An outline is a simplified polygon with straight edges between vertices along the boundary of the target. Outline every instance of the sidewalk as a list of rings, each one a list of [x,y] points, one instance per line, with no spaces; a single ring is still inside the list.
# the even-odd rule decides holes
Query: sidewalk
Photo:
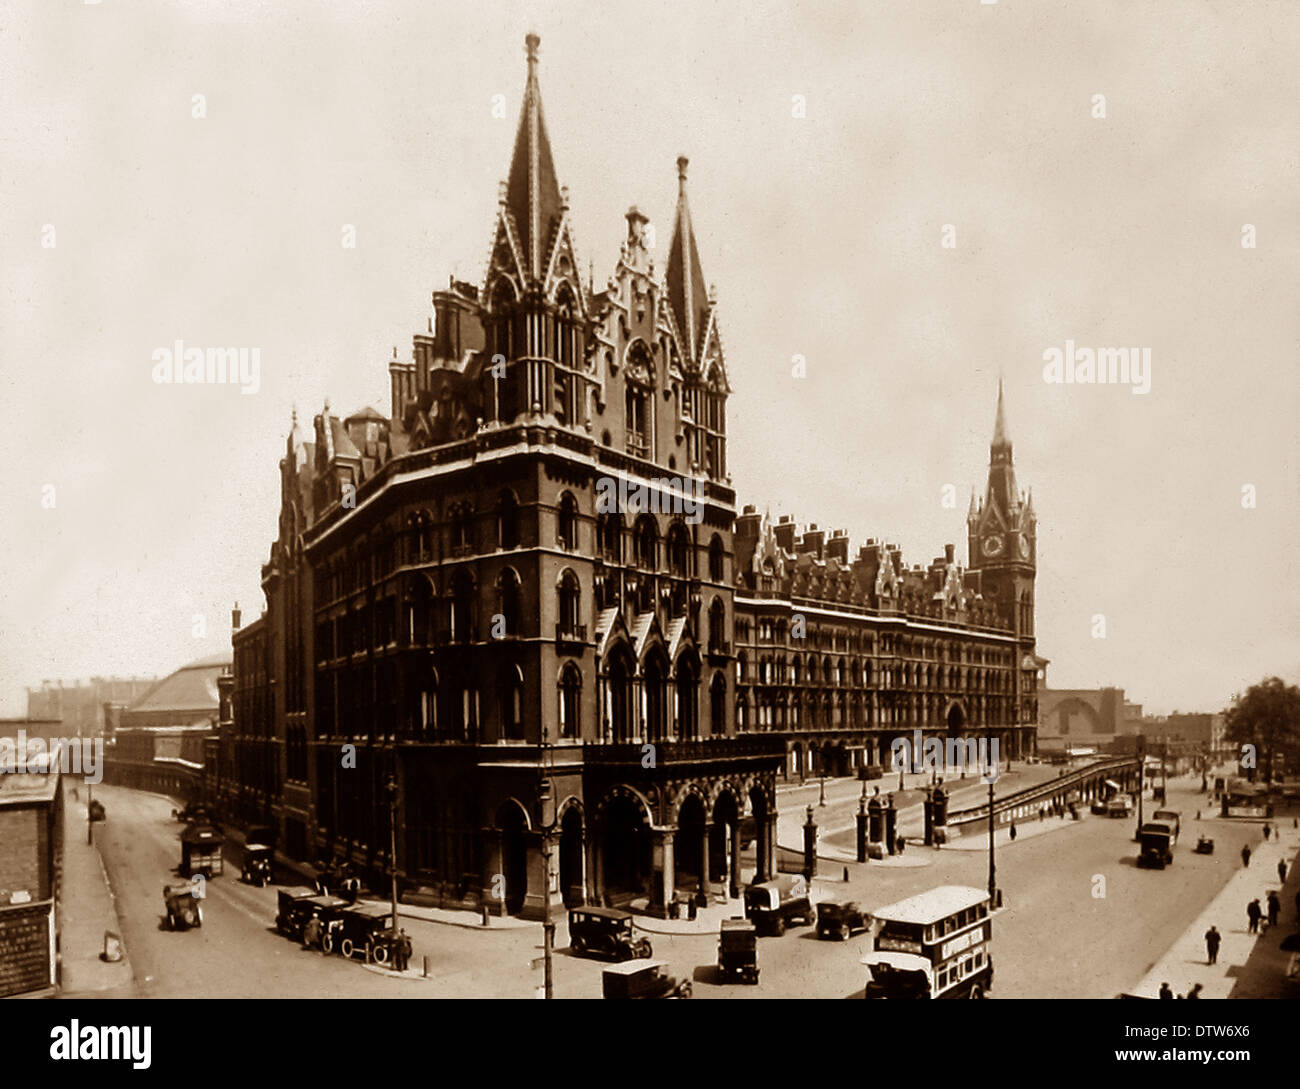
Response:
[[[1161,982],[1167,982],[1177,995],[1185,995],[1194,983],[1202,984],[1201,998],[1256,997],[1294,997],[1300,994],[1300,986],[1284,981],[1281,970],[1275,972],[1265,963],[1273,959],[1259,955],[1271,950],[1281,962],[1290,957],[1276,948],[1283,938],[1297,929],[1294,894],[1300,883],[1295,861],[1300,849],[1300,831],[1293,827],[1290,813],[1268,821],[1277,831],[1267,842],[1262,840],[1254,847],[1249,867],[1242,866],[1238,856],[1231,859],[1236,871],[1207,908],[1129,993],[1139,997],[1157,998]],[[1244,906],[1257,896],[1266,910],[1268,890],[1280,887],[1275,866],[1284,857],[1289,867],[1287,885],[1291,898],[1284,896],[1279,926],[1257,936],[1248,932]],[[1216,963],[1208,966],[1204,935],[1215,924],[1223,936]],[[1209,834],[1221,818],[1202,821]],[[1248,981],[1250,994],[1241,986]],[[1178,850],[1186,849],[1181,839]]]
[[[109,963],[100,959],[106,930],[122,935],[114,898],[98,849],[86,843],[87,812],[84,782],[63,779],[64,804],[60,942],[62,966],[61,995],[65,997],[106,991],[131,984],[132,972],[124,943],[120,962]],[[74,786],[78,791],[79,799],[71,798]]]

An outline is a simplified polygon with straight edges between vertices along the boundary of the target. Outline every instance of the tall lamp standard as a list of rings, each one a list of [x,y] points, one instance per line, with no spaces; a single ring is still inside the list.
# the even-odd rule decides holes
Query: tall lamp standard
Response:
[[[552,838],[556,818],[553,782],[548,772],[552,769],[551,753],[547,728],[542,726],[541,761],[539,765],[538,796],[542,839],[543,873],[544,997],[549,1000],[553,998],[553,957],[555,926],[551,913],[551,874]]]
[[[384,787],[389,809],[390,838],[389,863],[391,882],[391,927],[394,935],[398,934],[398,900],[396,854],[396,823],[398,788],[394,776],[390,774]]]
[[[988,836],[989,856],[988,889],[990,900],[990,912],[997,906],[996,876],[995,865],[994,840],[995,821],[994,816],[994,784],[999,763],[994,756],[992,748],[992,734],[991,725],[986,724],[986,754],[988,758],[987,772],[988,776]]]

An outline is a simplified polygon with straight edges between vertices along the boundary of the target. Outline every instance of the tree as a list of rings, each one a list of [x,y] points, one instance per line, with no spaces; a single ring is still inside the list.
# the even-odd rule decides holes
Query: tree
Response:
[[[1224,717],[1227,737],[1239,745],[1250,744],[1263,756],[1266,781],[1272,781],[1275,757],[1294,767],[1300,752],[1300,689],[1274,676],[1250,686],[1244,694],[1237,695]],[[1249,766],[1247,778],[1254,781],[1255,768]]]

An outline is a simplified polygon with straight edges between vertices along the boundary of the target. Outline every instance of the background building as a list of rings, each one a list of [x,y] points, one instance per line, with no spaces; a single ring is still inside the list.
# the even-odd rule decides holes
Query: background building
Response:
[[[37,997],[53,994],[58,984],[59,885],[62,863],[62,797],[57,759],[50,774],[0,773],[0,997],[21,996]]]
[[[982,503],[973,498],[968,519],[970,565],[963,569],[951,544],[926,567],[905,566],[899,548],[869,539],[854,558],[846,531],[825,532],[812,524],[801,536],[787,516],[773,524],[748,506],[735,524],[735,551],[738,574],[735,631],[738,669],[737,722],[741,731],[776,732],[784,739],[787,775],[845,775],[862,766],[888,764],[891,740],[914,733],[997,737],[1000,754],[1015,757],[1032,753],[1038,713],[1033,606],[1036,525],[1031,499],[1017,490],[1000,388],[987,488]]]
[[[27,713],[29,718],[61,720],[64,724],[64,736],[73,737],[101,736],[105,731],[105,704],[127,707],[143,696],[157,683],[157,678],[108,678],[94,677],[84,684],[43,681],[40,688],[27,688]]]

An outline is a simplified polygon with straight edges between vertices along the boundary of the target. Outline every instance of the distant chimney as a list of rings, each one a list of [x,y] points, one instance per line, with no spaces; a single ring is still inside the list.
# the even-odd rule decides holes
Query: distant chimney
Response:
[[[232,632],[236,632],[240,630],[241,626],[241,619],[242,615],[237,601],[231,613],[231,624]]]
[[[789,516],[781,516],[780,522],[774,529],[773,533],[779,547],[787,553],[793,554],[795,550],[795,525]]]
[[[950,543],[945,545],[945,559],[948,564],[952,564],[954,562],[955,550],[955,545]]]

